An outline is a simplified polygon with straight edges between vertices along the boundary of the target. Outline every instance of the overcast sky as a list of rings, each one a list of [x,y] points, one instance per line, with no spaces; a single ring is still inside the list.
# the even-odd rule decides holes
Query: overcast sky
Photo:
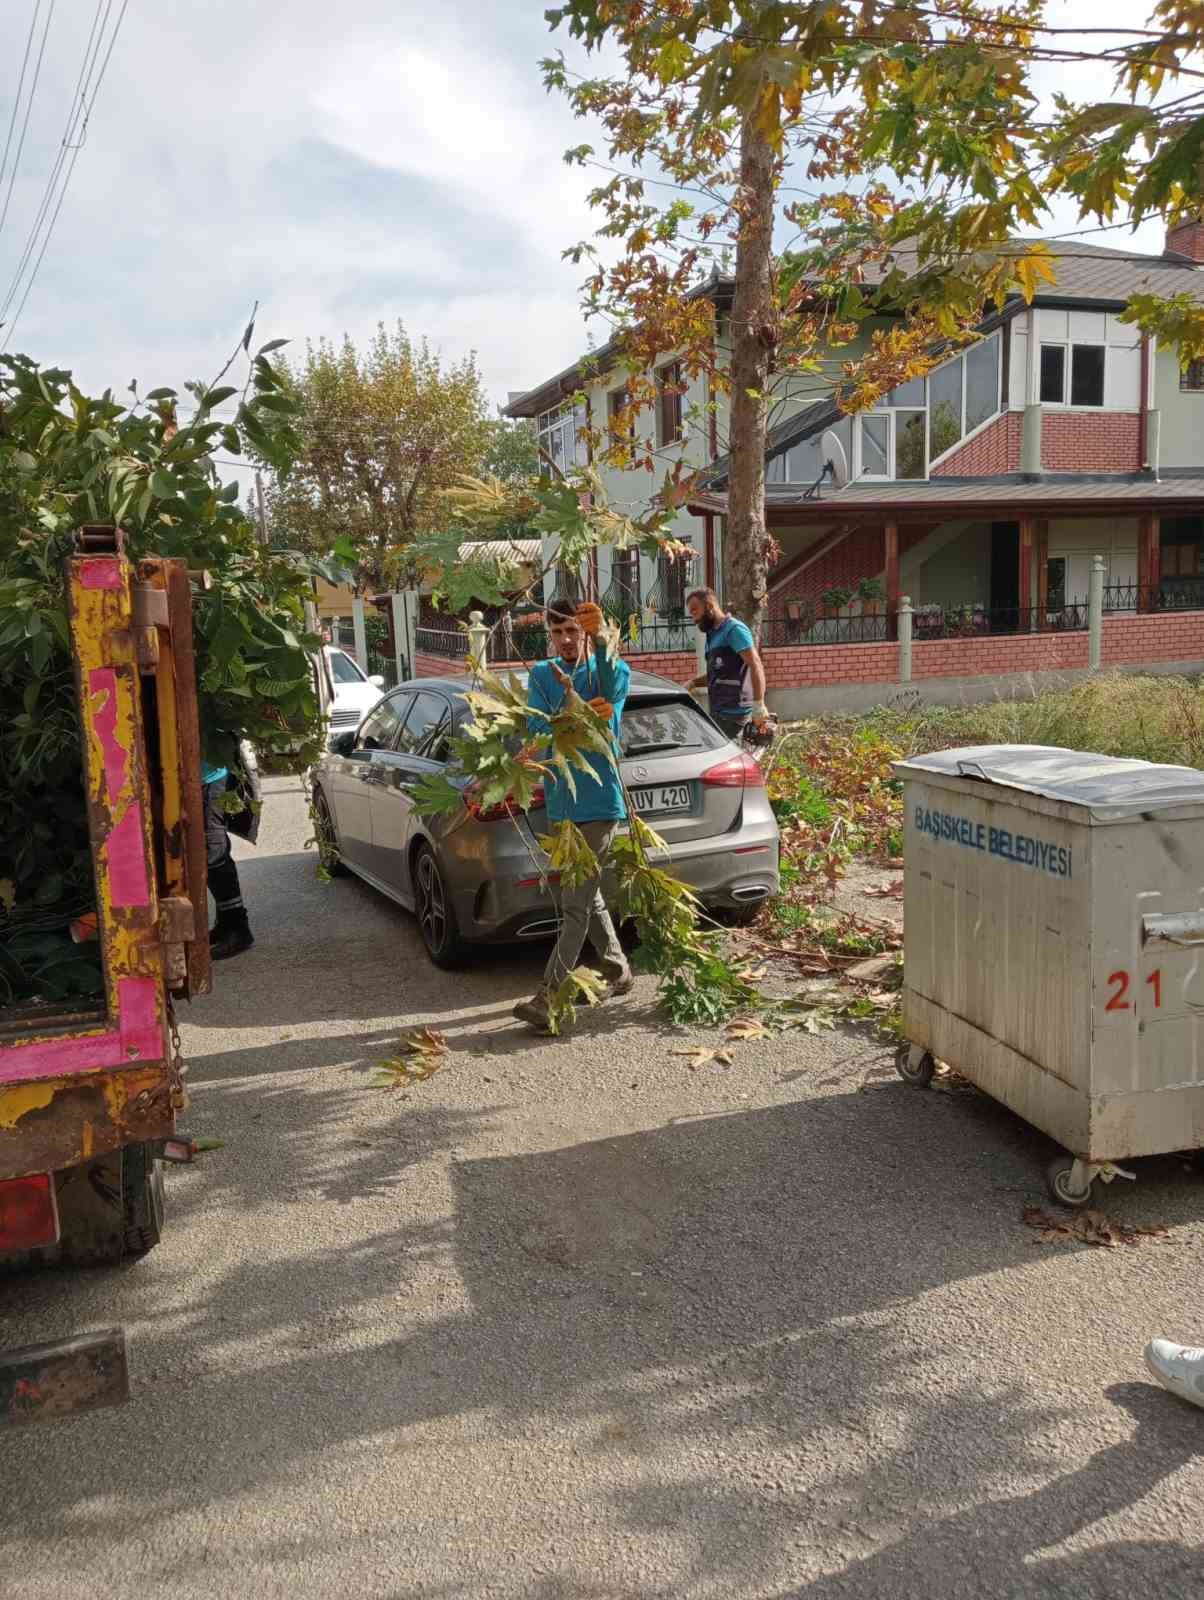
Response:
[[[560,250],[591,231],[585,195],[600,175],[563,165],[562,150],[590,136],[542,86],[536,62],[556,46],[543,23],[544,0],[204,0],[130,0],[58,221],[11,344],[40,360],[72,367],[86,388],[123,387],[135,375],[144,389],[217,372],[257,298],[261,337],[367,336],[378,321],[400,318],[453,358],[475,348],[487,388],[498,401],[551,375],[585,347],[576,289],[582,269],[560,260]],[[7,218],[0,228],[0,301],[8,292],[60,147],[97,0],[0,0],[0,148],[7,131],[31,17],[41,4],[34,54],[53,3],[42,66]],[[1145,14],[1117,0],[1064,0],[1060,17],[1093,26]],[[1161,249],[1161,228],[1150,224],[1135,237],[1138,249]],[[111,34],[123,0],[100,0]],[[1127,245],[1128,233],[1088,235],[1102,244]],[[1055,227],[1075,227],[1073,212],[1062,210]],[[1092,87],[1110,98],[1107,76]]]

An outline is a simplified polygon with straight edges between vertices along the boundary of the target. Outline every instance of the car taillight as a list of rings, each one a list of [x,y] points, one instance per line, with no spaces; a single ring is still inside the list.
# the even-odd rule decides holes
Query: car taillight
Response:
[[[465,804],[473,820],[484,822],[501,821],[521,814],[521,810],[515,803],[513,796],[508,796],[505,800],[483,808],[474,797],[474,790],[465,791],[464,798]],[[531,798],[528,809],[533,809],[545,805],[545,794],[542,786],[536,786]]]
[[[758,762],[749,754],[742,752],[704,771],[701,776],[702,783],[707,786],[730,787],[764,787],[764,774]]]
[[[55,1244],[59,1237],[59,1225],[53,1179],[51,1174],[44,1173],[0,1181],[0,1251],[24,1250]]]

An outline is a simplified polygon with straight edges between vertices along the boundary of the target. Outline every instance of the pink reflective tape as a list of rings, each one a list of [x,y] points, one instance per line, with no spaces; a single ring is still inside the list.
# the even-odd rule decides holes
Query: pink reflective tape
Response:
[[[81,564],[80,582],[83,588],[91,590],[119,590],[122,586],[121,562],[115,557],[86,559]]]
[[[89,673],[88,686],[92,722],[101,747],[109,807],[115,809],[128,780],[130,752],[123,747],[117,737],[118,705],[118,687],[116,674],[113,668],[98,668]]]
[[[120,820],[112,827],[102,848],[107,861],[111,901],[114,907],[144,906],[149,903],[150,895],[143,827],[143,811],[139,803],[129,805]]]
[[[151,1063],[166,1059],[163,1024],[158,1007],[158,985],[153,978],[131,977],[118,980],[119,1008],[118,1028],[91,1034],[0,1048],[0,1084],[67,1076],[137,1064]]]

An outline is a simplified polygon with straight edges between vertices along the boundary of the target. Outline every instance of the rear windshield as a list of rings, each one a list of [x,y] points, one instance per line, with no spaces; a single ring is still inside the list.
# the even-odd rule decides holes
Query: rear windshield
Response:
[[[669,754],[694,750],[711,751],[721,747],[728,741],[691,700],[650,701],[642,699],[637,702],[627,701],[621,720],[620,739],[623,757],[630,758],[655,754]]]

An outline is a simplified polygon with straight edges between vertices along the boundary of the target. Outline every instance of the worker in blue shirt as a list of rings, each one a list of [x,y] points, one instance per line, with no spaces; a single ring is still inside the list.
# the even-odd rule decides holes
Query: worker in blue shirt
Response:
[[[707,671],[691,681],[689,688],[707,687],[710,715],[730,738],[739,742],[750,719],[760,725],[769,721],[769,713],[765,703],[765,671],[752,634],[746,624],[721,609],[715,590],[708,587],[695,590],[687,596],[686,609],[692,620],[704,633]]]
[[[223,804],[229,781],[229,769],[202,760],[201,773],[209,887],[216,904],[216,923],[210,931],[210,952],[213,960],[228,959],[250,948],[254,942],[241,893],[239,876],[232,854],[229,829]]]
[[[549,997],[578,964],[587,938],[599,955],[608,998],[629,993],[635,982],[600,890],[601,871],[614,836],[627,815],[622,786],[615,763],[601,752],[585,752],[590,774],[574,769],[575,795],[560,774],[551,771],[544,781],[547,816],[552,824],[571,819],[580,830],[598,862],[599,873],[580,886],[559,888],[559,935],[537,992],[514,1008],[514,1015],[543,1033],[549,1031]],[[547,607],[546,622],[553,656],[532,666],[528,682],[529,728],[538,749],[546,746],[550,717],[562,709],[570,685],[608,727],[618,756],[620,720],[631,680],[627,663],[590,647],[587,641],[596,639],[604,620],[598,606],[556,597]]]

